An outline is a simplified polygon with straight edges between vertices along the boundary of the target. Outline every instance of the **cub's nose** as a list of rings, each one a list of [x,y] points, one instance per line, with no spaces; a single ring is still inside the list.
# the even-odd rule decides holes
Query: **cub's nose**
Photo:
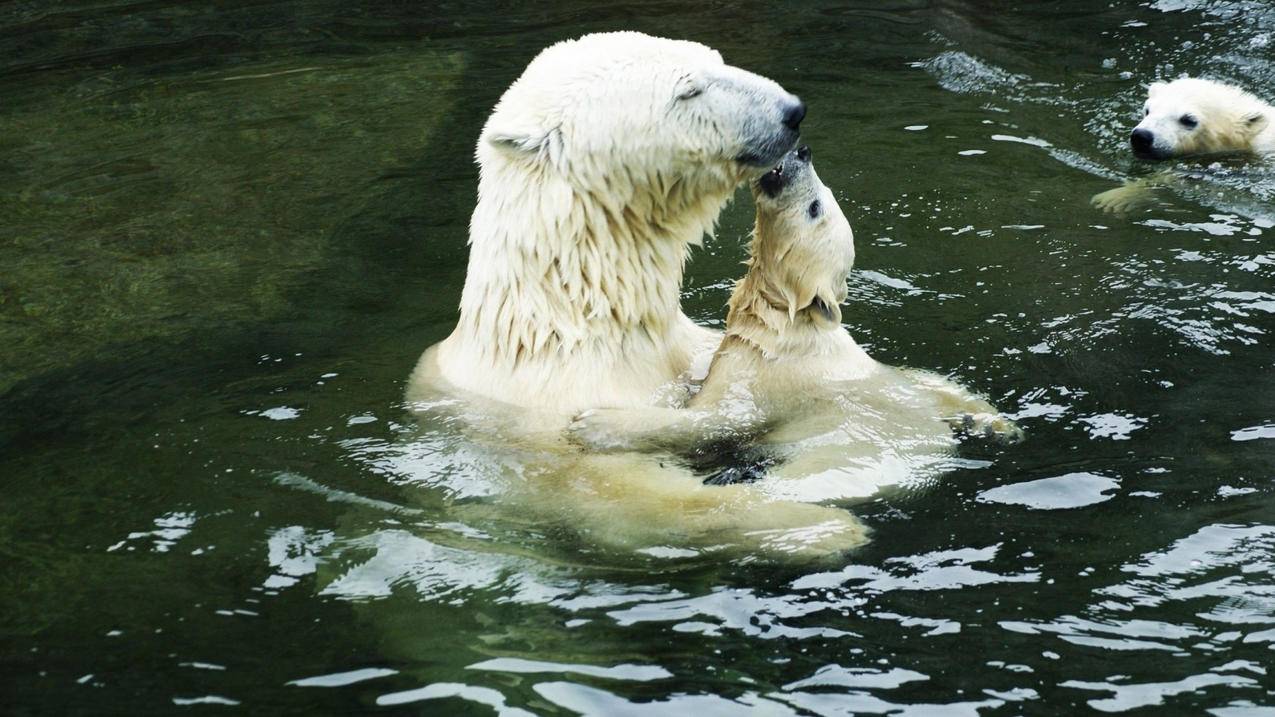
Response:
[[[796,150],[796,158],[802,162],[809,162],[811,158],[811,151],[808,145],[803,145]]]
[[[785,108],[783,115],[783,125],[796,132],[799,128],[800,124],[806,115],[806,104],[797,98],[795,103]]]
[[[1150,151],[1154,143],[1154,136],[1151,131],[1144,129],[1135,129],[1130,136],[1130,142],[1132,147],[1135,152],[1146,153]]]

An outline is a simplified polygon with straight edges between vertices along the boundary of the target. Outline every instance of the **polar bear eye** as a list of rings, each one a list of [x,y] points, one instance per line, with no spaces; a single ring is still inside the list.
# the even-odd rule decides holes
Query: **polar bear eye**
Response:
[[[1179,121],[1181,125],[1188,129],[1195,129],[1198,125],[1198,121],[1193,115],[1184,115],[1180,117]]]
[[[1149,106],[1144,106],[1144,117],[1149,115],[1150,111]]]
[[[808,214],[811,219],[817,218],[821,211],[821,205],[819,201],[815,199],[808,207]]]
[[[691,99],[700,95],[704,90],[698,86],[691,86],[681,91],[677,96],[677,100],[684,100]]]

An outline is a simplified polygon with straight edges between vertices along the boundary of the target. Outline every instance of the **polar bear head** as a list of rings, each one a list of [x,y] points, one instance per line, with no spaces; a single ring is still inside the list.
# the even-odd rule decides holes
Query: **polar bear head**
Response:
[[[604,193],[623,202],[633,199],[677,208],[682,201],[693,201],[710,188],[734,188],[739,182],[774,165],[796,142],[806,106],[771,80],[725,64],[717,51],[696,43],[652,37],[631,31],[589,35],[554,45],[541,52],[502,97],[482,132],[478,152],[479,164],[507,166],[565,178],[576,191]],[[651,199],[637,196],[654,192]]]
[[[812,319],[840,324],[840,306],[847,296],[847,278],[855,257],[852,229],[830,189],[821,182],[812,165],[810,149],[803,146],[788,154],[780,164],[752,184],[756,205],[756,225],[750,260],[750,274],[759,274],[769,303],[787,313],[790,322],[807,313]]]
[[[1197,154],[1254,152],[1256,140],[1269,125],[1269,106],[1238,87],[1204,79],[1182,78],[1168,83],[1158,82],[1151,85],[1143,110],[1143,118],[1130,135],[1130,143],[1135,154],[1141,158],[1158,159]]]

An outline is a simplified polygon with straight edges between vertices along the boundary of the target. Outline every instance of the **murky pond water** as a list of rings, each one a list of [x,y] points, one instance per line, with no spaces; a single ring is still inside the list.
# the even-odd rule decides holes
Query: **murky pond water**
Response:
[[[1149,80],[1190,72],[1230,78],[1266,94],[1275,83],[1275,7],[1251,0],[1003,4],[953,0],[930,3],[583,4],[131,3],[14,2],[0,8],[0,477],[0,693],[10,714],[149,713],[228,709],[254,713],[1064,714],[1086,711],[1235,715],[1271,714],[1275,697],[1275,384],[1270,334],[1275,330],[1275,170],[1257,163],[1179,164],[1185,179],[1126,217],[1099,213],[1089,197],[1151,170],[1127,158],[1123,142]],[[874,531],[867,547],[822,564],[722,558],[670,543],[635,553],[608,549],[569,527],[488,509],[500,499],[479,454],[448,431],[419,426],[402,395],[418,353],[450,331],[464,275],[466,227],[477,184],[471,149],[487,110],[539,47],[561,38],[616,27],[697,39],[802,95],[812,109],[803,131],[857,231],[858,257],[845,321],[878,359],[952,374],[1017,416],[1030,438],[1008,449],[968,448],[964,467],[933,483],[849,506]],[[684,304],[697,321],[719,323],[752,216],[743,193],[689,269]]]

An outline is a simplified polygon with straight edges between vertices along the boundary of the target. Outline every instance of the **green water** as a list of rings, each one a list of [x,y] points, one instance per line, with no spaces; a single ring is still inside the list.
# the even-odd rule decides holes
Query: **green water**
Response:
[[[1266,94],[1275,83],[1275,9],[1261,1],[1043,2],[1016,6],[971,1],[758,4],[248,3],[11,3],[0,6],[0,677],[0,711],[13,714],[292,713],[485,714],[1071,714],[1089,711],[1264,716],[1275,706],[1275,384],[1270,334],[1275,330],[1275,173],[1262,164],[1179,165],[1183,180],[1128,217],[1098,213],[1088,198],[1151,170],[1127,158],[1123,144],[1149,80],[1190,72],[1230,78]],[[605,550],[569,528],[484,511],[500,497],[466,446],[444,431],[421,430],[402,401],[406,379],[421,351],[450,332],[464,276],[466,227],[477,184],[471,150],[486,112],[540,46],[589,31],[625,28],[694,39],[719,48],[730,63],[773,77],[810,104],[803,134],[857,232],[858,258],[845,315],[848,328],[881,360],[949,373],[1018,416],[1030,439],[1006,450],[968,449],[969,467],[924,490],[893,492],[852,508],[873,530],[873,543],[831,563],[806,566]],[[742,191],[710,245],[691,260],[684,304],[697,321],[718,323],[751,224],[751,204]]]

